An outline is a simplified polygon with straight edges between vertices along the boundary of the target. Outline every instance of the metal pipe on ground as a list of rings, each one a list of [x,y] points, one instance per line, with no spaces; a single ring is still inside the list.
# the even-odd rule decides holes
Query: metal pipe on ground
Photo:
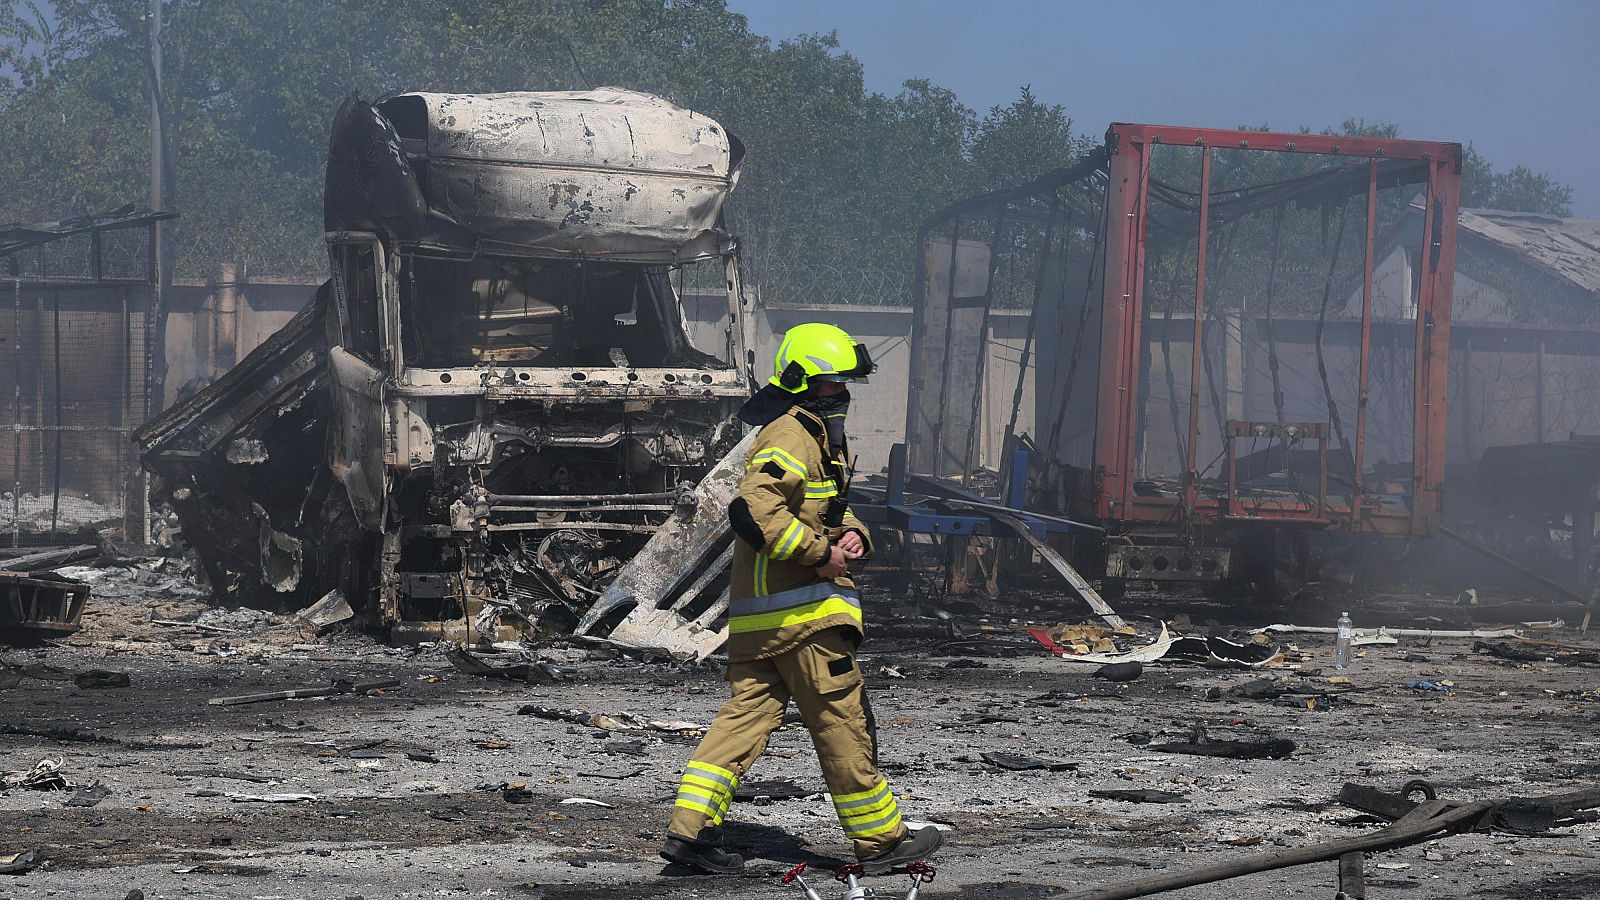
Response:
[[[1452,834],[1488,827],[1490,816],[1503,801],[1480,801],[1458,805],[1444,800],[1431,800],[1418,805],[1392,824],[1378,831],[1301,848],[1288,849],[1172,874],[1164,874],[1086,890],[1053,894],[1053,900],[1124,900],[1226,880],[1241,876],[1319,862],[1341,860],[1341,875],[1348,855],[1392,850]],[[1536,800],[1577,811],[1600,807],[1600,788],[1591,787],[1543,797]]]
[[[1054,895],[1059,900],[1124,900],[1226,880],[1251,874],[1340,859],[1347,854],[1389,850],[1429,840],[1443,834],[1468,829],[1495,805],[1488,800],[1450,808],[1446,801],[1435,801],[1424,805],[1405,818],[1387,827],[1371,833],[1310,846],[1279,851],[1180,872],[1143,878],[1120,884]]]

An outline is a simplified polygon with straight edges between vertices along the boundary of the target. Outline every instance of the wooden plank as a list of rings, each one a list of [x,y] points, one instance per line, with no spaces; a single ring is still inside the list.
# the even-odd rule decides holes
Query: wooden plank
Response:
[[[79,545],[29,554],[0,561],[0,570],[19,572],[35,571],[54,568],[94,558],[100,553],[95,545]]]

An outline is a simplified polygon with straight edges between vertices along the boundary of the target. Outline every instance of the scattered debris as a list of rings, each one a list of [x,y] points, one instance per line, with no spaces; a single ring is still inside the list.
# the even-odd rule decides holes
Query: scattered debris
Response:
[[[1172,660],[1191,661],[1212,666],[1254,668],[1279,665],[1284,662],[1284,653],[1278,645],[1260,635],[1245,643],[1214,636],[1193,636],[1173,635],[1163,621],[1158,637],[1144,646],[1124,651],[1074,653],[1052,640],[1046,643],[1038,629],[1030,629],[1030,634],[1059,657],[1069,662],[1102,664],[1139,663],[1144,664]]]
[[[1245,875],[1319,862],[1349,859],[1354,854],[1379,852],[1467,831],[1495,830],[1500,817],[1528,807],[1526,797],[1499,801],[1482,801],[1460,804],[1435,799],[1414,806],[1388,827],[1356,836],[1301,848],[1286,849],[1207,866],[1186,867],[1181,871],[1061,894],[1062,900],[1121,900],[1222,881]],[[1535,805],[1548,804],[1570,810],[1585,810],[1600,807],[1600,789],[1591,788],[1532,801]]]
[[[1293,741],[1281,738],[1268,738],[1253,740],[1209,740],[1205,729],[1198,726],[1191,730],[1190,740],[1149,745],[1148,749],[1156,752],[1237,759],[1280,759],[1289,757],[1297,748]]]
[[[1579,644],[1522,639],[1489,642],[1475,641],[1472,646],[1473,652],[1486,652],[1495,657],[1522,662],[1551,662],[1567,665],[1600,665],[1600,648]]]
[[[36,853],[32,850],[26,850],[9,854],[0,854],[0,874],[20,874],[28,871],[34,867],[36,860]]]
[[[589,777],[620,781],[636,777],[645,773],[645,769],[641,768],[625,772],[586,772],[578,773],[585,777]]]
[[[705,731],[705,726],[691,722],[674,720],[657,720],[626,713],[598,714],[577,710],[563,710],[532,704],[527,704],[518,709],[518,715],[532,715],[542,719],[580,724],[607,731],[649,730],[679,734],[695,734]]]
[[[1023,539],[1046,563],[1069,583],[1074,590],[1106,624],[1110,629],[1121,629],[1126,624],[1103,599],[1100,595],[1067,561],[1058,551],[1021,519],[999,508],[991,508],[986,511],[990,518],[1011,530],[1014,535]]]
[[[453,647],[444,654],[456,669],[473,676],[499,678],[545,685],[556,684],[562,673],[557,668],[541,661],[532,661],[519,657],[512,660],[504,660],[491,656],[470,651],[462,647]]]
[[[312,628],[318,633],[337,624],[353,619],[355,614],[342,591],[337,588],[328,592],[318,601],[295,614],[294,620]]]
[[[574,805],[593,806],[605,808],[614,808],[612,805],[595,799],[582,797],[573,797],[560,800],[558,805]]]
[[[998,768],[1013,771],[1037,770],[1056,771],[1068,771],[1078,769],[1078,763],[1052,760],[1024,755],[997,751],[988,751],[978,754],[982,761]]]
[[[1094,797],[1133,803],[1184,803],[1188,802],[1185,794],[1151,789],[1109,789],[1107,790],[1091,790],[1087,792],[1089,796]]]
[[[771,779],[742,782],[737,786],[734,795],[734,801],[763,805],[774,802],[778,802],[817,796],[821,791],[805,788],[787,779]]]
[[[181,778],[210,777],[264,784],[271,783],[273,779],[260,775],[232,770],[214,769],[190,769],[186,770],[173,770],[168,773],[173,776]]]
[[[237,794],[228,792],[225,796],[233,802],[238,803],[254,802],[265,803],[293,803],[318,801],[317,795],[306,793]]]
[[[1288,686],[1274,678],[1260,678],[1227,688],[1224,693],[1230,696],[1248,699],[1272,699],[1289,692]]]
[[[97,781],[88,786],[76,789],[71,797],[63,805],[70,807],[93,807],[111,794],[110,788]]]
[[[1454,686],[1448,681],[1437,682],[1426,680],[1418,679],[1405,682],[1404,686],[1411,689],[1416,690],[1435,692],[1447,692]]]
[[[0,787],[10,789],[49,790],[47,791],[68,790],[74,786],[60,772],[63,760],[44,758],[27,771],[0,773]]]
[[[94,558],[99,555],[99,548],[91,544],[49,549],[7,559],[0,559],[0,570],[28,573],[37,572],[53,569]]]
[[[131,686],[131,676],[126,672],[92,669],[76,674],[73,680],[77,687],[87,689],[124,688]]]
[[[1143,673],[1143,663],[1136,661],[1128,661],[1108,664],[1096,670],[1091,677],[1118,683],[1136,681]]]
[[[270,701],[334,696],[342,694],[364,694],[368,692],[401,686],[402,680],[393,678],[366,682],[354,682],[346,680],[337,680],[331,686],[294,689],[243,695],[211,698],[207,701],[209,705],[227,706]]]
[[[119,743],[116,739],[102,736],[81,727],[73,725],[39,725],[0,723],[0,734],[35,737],[64,742],[99,743]]]
[[[979,660],[967,658],[958,658],[945,663],[944,668],[949,669],[979,669],[988,668],[988,664]]]

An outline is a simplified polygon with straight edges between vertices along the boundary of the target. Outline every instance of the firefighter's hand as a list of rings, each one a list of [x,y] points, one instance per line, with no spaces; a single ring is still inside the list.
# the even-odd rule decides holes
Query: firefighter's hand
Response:
[[[825,579],[832,580],[846,575],[848,571],[848,562],[850,558],[840,546],[834,545],[829,548],[827,557],[815,569],[819,576]]]
[[[865,555],[865,544],[861,536],[857,531],[852,530],[844,533],[839,539],[836,546],[844,552],[847,559],[852,560],[859,559]]]

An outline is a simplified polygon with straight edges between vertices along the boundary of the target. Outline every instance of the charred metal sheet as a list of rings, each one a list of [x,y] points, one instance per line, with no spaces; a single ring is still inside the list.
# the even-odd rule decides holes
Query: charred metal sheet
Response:
[[[726,575],[731,561],[733,540],[725,510],[734,497],[757,432],[752,431],[706,475],[694,492],[692,511],[665,524],[617,576],[577,627],[580,633],[600,633],[619,611],[628,609],[627,615],[604,635],[611,641],[630,646],[655,647],[701,659],[726,642],[726,626],[714,629],[713,624],[727,608]]]
[[[325,353],[324,316],[327,306],[327,291],[320,289],[312,302],[222,377],[139,428],[132,437],[144,450],[146,466],[158,459],[193,458],[237,437],[250,421],[298,401],[319,387]]]
[[[258,539],[261,557],[261,569],[264,581],[277,592],[286,593],[295,589],[300,581],[302,562],[302,546],[300,541],[294,537],[273,528],[267,513],[258,503],[253,507],[259,522]]]
[[[334,475],[345,488],[359,522],[370,531],[380,530],[387,483],[384,466],[383,419],[383,374],[341,347],[332,347],[328,352],[335,430],[330,465]]]
[[[327,292],[324,288],[304,310],[221,378],[137,431],[144,466],[159,476],[152,497],[171,506],[180,518],[183,540],[196,551],[217,601],[271,608],[306,605],[339,585],[326,570],[339,567],[331,558],[354,549],[350,520],[349,503],[340,495],[332,506],[326,504],[332,483],[323,461],[327,416],[325,317]]]

